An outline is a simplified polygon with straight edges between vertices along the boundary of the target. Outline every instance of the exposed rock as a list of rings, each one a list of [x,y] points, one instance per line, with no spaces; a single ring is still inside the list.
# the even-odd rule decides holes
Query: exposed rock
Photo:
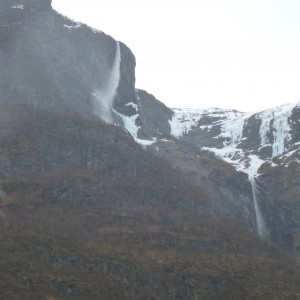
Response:
[[[173,111],[167,107],[152,95],[143,90],[137,90],[138,103],[139,113],[139,118],[137,121],[140,126],[139,132],[138,133],[139,137],[148,139],[154,137],[170,136],[170,132],[171,130],[169,122],[173,115]]]
[[[252,231],[256,232],[256,224],[252,198],[252,193],[250,183],[247,175],[237,171],[230,165],[214,157],[212,153],[205,151],[200,151],[196,148],[188,144],[180,143],[170,140],[160,140],[147,149],[155,155],[161,157],[168,161],[174,169],[183,173],[188,181],[200,187],[208,196],[208,205],[210,213],[226,219],[234,220],[245,225]]]
[[[126,104],[131,103],[137,104],[137,99],[135,85],[135,71],[136,61],[134,56],[130,49],[124,44],[120,42],[121,54],[120,76],[120,80],[118,89],[117,94],[115,98],[114,105],[114,109],[120,113],[127,116],[131,116],[135,114],[135,110],[129,105],[126,106]]]
[[[299,151],[295,151],[292,155],[283,156],[263,165],[260,170],[261,174],[257,179],[258,185],[258,198],[260,202],[265,219],[268,231],[268,239],[277,245],[299,256],[300,246],[300,205],[299,201],[300,189],[299,190],[300,182],[300,160]]]
[[[10,5],[5,12],[5,18],[1,19],[0,70],[0,93],[1,109],[12,108],[19,106],[29,106],[41,109],[64,110],[84,116],[95,115],[101,118],[101,108],[106,103],[94,104],[100,99],[95,99],[95,94],[99,91],[105,91],[109,83],[117,49],[115,40],[102,32],[96,31],[83,24],[72,21],[58,14],[53,10],[48,8],[50,1],[30,1],[14,3],[9,1]],[[37,14],[31,8],[42,11]],[[121,51],[126,48],[121,45]],[[8,1],[4,1],[7,5]]]

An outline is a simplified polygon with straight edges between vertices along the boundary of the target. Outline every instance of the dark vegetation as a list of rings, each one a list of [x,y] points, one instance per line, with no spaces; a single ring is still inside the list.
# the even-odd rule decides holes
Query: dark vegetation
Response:
[[[85,120],[77,116],[68,117],[63,113],[47,113],[28,108],[0,113],[0,177],[0,299],[39,299],[55,300],[62,299],[300,299],[300,277],[295,266],[274,248],[263,242],[241,225],[211,216],[207,209],[207,196],[197,187],[189,182],[162,159],[156,158],[142,150],[132,139],[118,128],[91,120]]]

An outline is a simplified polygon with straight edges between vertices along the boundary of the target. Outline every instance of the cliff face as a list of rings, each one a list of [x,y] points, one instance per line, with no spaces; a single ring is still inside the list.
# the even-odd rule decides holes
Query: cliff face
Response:
[[[299,249],[300,224],[299,220],[300,214],[299,197],[300,193],[299,186],[299,169],[299,150],[294,150],[289,153],[273,159],[273,161],[264,164],[260,170],[261,175],[257,179],[257,193],[259,202],[265,219],[267,231],[267,238],[275,244],[295,254],[299,257]]]
[[[248,227],[251,231],[256,232],[256,225],[255,214],[253,204],[251,186],[246,174],[236,171],[232,166],[227,163],[215,158],[213,154],[207,151],[202,151],[188,144],[183,143],[179,143],[175,140],[172,141],[160,140],[147,149],[155,156],[162,157],[169,162],[174,169],[182,172],[188,181],[201,188],[207,195],[208,206],[210,214],[230,220],[234,220],[240,224]]]
[[[138,136],[145,139],[150,139],[154,137],[170,137],[170,126],[169,121],[174,114],[172,110],[159,101],[152,95],[143,90],[137,90],[139,116],[137,120],[137,124],[141,126],[140,127],[138,132]]]
[[[115,91],[110,91],[114,82],[119,78],[115,78],[113,72],[119,73],[118,43],[103,33],[93,30],[86,25],[74,22],[58,14],[51,8],[50,1],[4,1],[3,17],[1,17],[1,37],[0,66],[1,70],[0,75],[0,96],[2,108],[13,108],[17,106],[30,106],[34,108],[50,109],[59,111],[64,110],[83,115],[94,115],[107,119],[111,113],[111,107]]]
[[[123,118],[131,117],[137,113],[133,106],[137,105],[141,112],[137,125],[141,127],[139,135],[151,138],[156,131],[155,122],[162,123],[161,129],[164,133],[169,128],[168,121],[171,117],[172,111],[164,107],[167,117],[159,121],[154,112],[151,117],[150,110],[159,110],[163,105],[154,99],[146,100],[151,96],[146,93],[135,89],[135,57],[127,46],[102,32],[93,29],[83,24],[72,21],[55,12],[51,7],[51,1],[3,1],[1,7],[3,12],[0,22],[0,38],[1,42],[0,55],[0,96],[2,109],[23,106],[29,106],[33,108],[48,109],[59,111],[63,110],[83,116],[94,116],[109,123],[116,123],[124,127]],[[162,118],[162,113],[158,116]]]

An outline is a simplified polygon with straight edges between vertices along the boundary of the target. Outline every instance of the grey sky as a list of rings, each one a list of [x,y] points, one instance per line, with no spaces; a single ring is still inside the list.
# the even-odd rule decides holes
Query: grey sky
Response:
[[[300,98],[300,1],[294,0],[146,0],[53,0],[53,7],[65,15],[99,29],[128,45],[135,54],[137,61],[136,76],[137,80],[136,87],[145,89],[170,107],[212,107],[235,108],[241,110],[260,110],[289,102],[297,102]]]

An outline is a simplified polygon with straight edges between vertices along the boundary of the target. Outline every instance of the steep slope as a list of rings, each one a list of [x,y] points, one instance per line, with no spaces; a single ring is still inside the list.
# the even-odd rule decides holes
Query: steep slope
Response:
[[[257,196],[262,209],[267,231],[267,238],[275,244],[279,245],[283,248],[288,250],[300,257],[299,253],[300,221],[300,214],[299,199],[300,191],[299,186],[300,156],[299,149],[296,149],[281,156],[275,158],[270,162],[264,163],[260,169],[260,176],[256,179],[257,192]]]
[[[174,169],[182,172],[187,180],[195,185],[200,187],[208,196],[208,206],[210,214],[230,220],[235,220],[240,224],[244,224],[252,231],[257,232],[254,208],[253,206],[251,186],[249,181],[247,175],[237,171],[230,165],[220,160],[215,158],[213,154],[207,151],[202,151],[190,145],[174,140],[168,140],[162,139],[146,149],[156,156],[162,157],[169,162]]]

